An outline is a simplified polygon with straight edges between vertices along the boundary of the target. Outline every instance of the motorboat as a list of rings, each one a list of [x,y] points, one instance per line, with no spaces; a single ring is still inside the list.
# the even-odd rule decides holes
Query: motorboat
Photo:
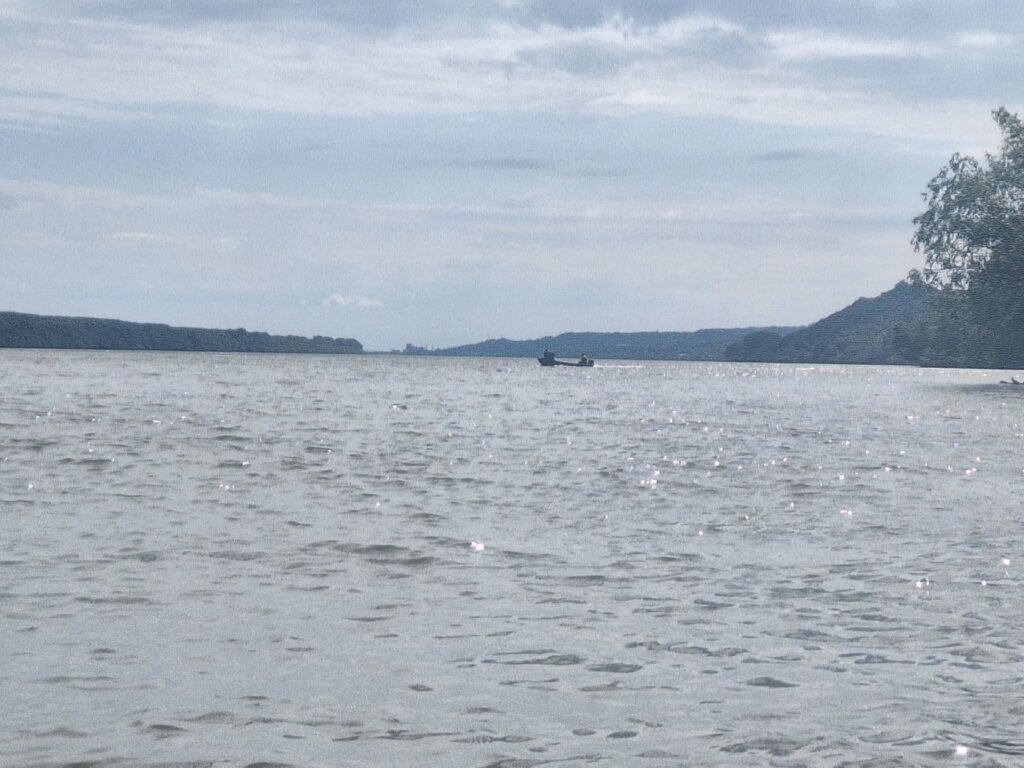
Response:
[[[594,367],[594,360],[589,358],[583,354],[578,361],[568,361],[556,359],[554,353],[546,350],[543,355],[537,358],[541,366],[547,367],[560,366],[583,367]]]

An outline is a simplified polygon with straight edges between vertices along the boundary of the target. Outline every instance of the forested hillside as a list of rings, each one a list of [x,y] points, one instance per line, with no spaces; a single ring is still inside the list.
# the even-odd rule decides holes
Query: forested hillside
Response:
[[[0,312],[0,347],[80,349],[190,351],[308,353],[338,354],[362,352],[362,345],[354,339],[321,337],[277,336],[243,329],[225,330],[177,327],[160,324],[136,323],[117,320],[75,317],[46,316],[11,312]]]
[[[930,301],[934,291],[924,286],[903,282],[875,298],[861,298],[849,306],[813,324],[784,337],[769,333],[753,334],[729,346],[725,352],[725,358],[734,361],[872,364],[913,364],[918,362],[907,340],[907,325],[918,321],[930,308]]]
[[[691,332],[631,332],[613,333],[591,332],[573,332],[527,340],[493,339],[474,344],[442,349],[430,350],[410,345],[406,347],[405,354],[421,354],[463,356],[537,357],[547,348],[559,357],[572,358],[584,353],[595,359],[655,360],[721,360],[728,345],[759,329],[753,328],[732,329],[708,329]],[[772,328],[766,330],[783,336],[793,328]]]

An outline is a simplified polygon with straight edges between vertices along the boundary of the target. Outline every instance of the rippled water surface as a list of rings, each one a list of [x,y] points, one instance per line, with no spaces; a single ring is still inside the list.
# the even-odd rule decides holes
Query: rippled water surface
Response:
[[[1024,387],[999,386],[999,372],[669,363],[545,369],[527,360],[0,351],[0,766],[472,766],[659,766],[1020,765],[1024,762],[1024,602],[1021,590]]]

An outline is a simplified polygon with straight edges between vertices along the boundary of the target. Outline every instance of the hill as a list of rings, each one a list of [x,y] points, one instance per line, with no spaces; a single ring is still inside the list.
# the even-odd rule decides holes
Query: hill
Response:
[[[763,332],[750,334],[725,349],[724,358],[733,361],[867,364],[915,364],[919,361],[907,345],[906,327],[920,321],[930,310],[934,289],[901,281],[892,289],[873,298],[860,298],[851,305],[808,326],[785,336]]]
[[[754,332],[769,332],[780,336],[792,332],[792,328],[739,328],[735,329],[707,329],[690,332],[627,332],[615,333],[593,332],[571,332],[529,340],[492,339],[478,343],[434,350],[408,345],[403,354],[416,355],[520,357],[538,357],[546,348],[566,358],[578,357],[582,352],[595,359],[690,360],[721,360],[727,347]]]
[[[225,330],[177,327],[162,324],[136,323],[117,320],[75,317],[46,316],[12,312],[0,312],[0,347],[23,348],[244,352],[350,354],[363,352],[362,345],[354,339],[322,337],[276,336],[261,332],[251,332],[244,329]]]

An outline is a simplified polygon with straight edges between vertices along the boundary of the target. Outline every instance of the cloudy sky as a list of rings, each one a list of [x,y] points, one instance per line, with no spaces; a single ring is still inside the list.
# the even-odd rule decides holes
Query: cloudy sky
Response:
[[[909,245],[924,186],[954,151],[976,154],[998,148],[992,108],[1024,109],[1024,18],[1019,1],[899,0],[352,0],[330,3],[323,0],[0,0],[0,309],[357,338],[369,349],[454,345],[492,337],[529,338],[571,330],[691,330],[706,327],[809,323],[861,297],[887,290],[922,260]]]

